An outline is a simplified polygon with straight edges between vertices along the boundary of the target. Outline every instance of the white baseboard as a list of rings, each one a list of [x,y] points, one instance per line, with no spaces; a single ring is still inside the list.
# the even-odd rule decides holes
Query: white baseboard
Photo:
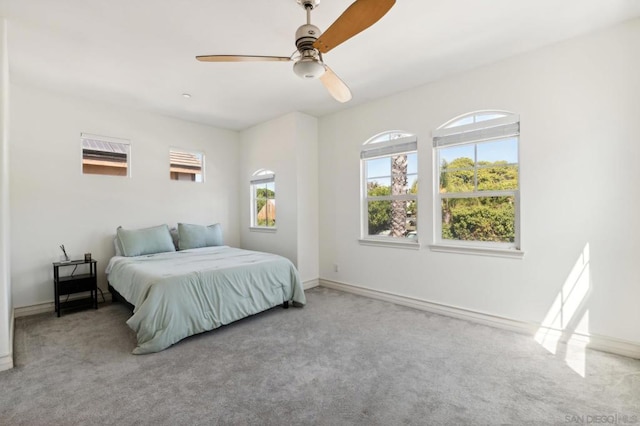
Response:
[[[587,343],[587,347],[592,349],[628,357],[636,359],[640,359],[640,344],[610,337],[591,334],[588,338],[590,343]]]
[[[13,310],[15,318],[55,312],[55,305],[53,301],[38,304],[20,307],[17,307]],[[69,296],[69,301],[81,298],[88,297],[80,293]],[[104,302],[111,302],[111,293],[103,290],[104,296]],[[98,296],[98,302],[99,304],[103,303],[102,296],[100,293]]]
[[[54,307],[54,302],[46,302],[39,304],[26,306],[22,307],[18,307],[14,308],[14,316],[17,318],[35,315],[46,313],[54,312],[55,308]]]
[[[12,354],[13,355],[14,330],[15,320],[15,316],[13,312],[11,314],[10,321],[9,336],[10,352],[6,355],[0,357],[0,371],[8,370],[14,367]]]
[[[14,367],[12,355],[6,355],[4,356],[0,356],[0,371],[8,370],[13,368]]]
[[[304,290],[307,290],[316,287],[320,286],[320,279],[316,278],[317,279],[308,280],[303,282],[303,286]]]
[[[366,288],[361,286],[320,278],[319,282],[320,286],[330,288],[389,302],[404,306],[477,323],[533,336],[542,328],[541,324],[531,323],[462,308],[395,294],[388,292]],[[585,342],[588,348],[633,358],[640,359],[640,343],[627,341],[611,337],[591,334],[587,335],[574,333],[572,337],[576,337]],[[556,333],[559,337],[563,335],[562,330],[551,330],[545,329],[546,332]],[[567,337],[558,339],[560,343],[566,343]]]

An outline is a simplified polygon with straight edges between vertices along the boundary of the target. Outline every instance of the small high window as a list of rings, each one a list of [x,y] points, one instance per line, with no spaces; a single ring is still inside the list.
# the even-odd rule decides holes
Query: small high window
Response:
[[[417,200],[418,180],[417,157],[417,140],[415,136],[405,132],[397,131],[390,131],[378,135],[365,142],[361,152],[362,186],[362,238],[366,240],[417,241],[418,237],[417,228]]]
[[[520,249],[519,211],[520,205],[519,180],[519,117],[515,114],[498,111],[482,111],[464,115],[448,122],[435,131],[433,141],[437,165],[435,200],[435,244],[515,249]]]
[[[83,174],[91,174],[121,176],[129,176],[129,163],[130,143],[128,140],[82,133],[81,136],[82,158],[82,170]]]
[[[252,176],[250,181],[251,193],[251,226],[257,228],[276,229],[276,202],[275,179],[275,172],[262,169],[255,172]]]
[[[170,161],[170,179],[173,180],[199,182],[204,182],[204,155],[202,152],[182,150],[181,149],[171,148],[169,153]]]

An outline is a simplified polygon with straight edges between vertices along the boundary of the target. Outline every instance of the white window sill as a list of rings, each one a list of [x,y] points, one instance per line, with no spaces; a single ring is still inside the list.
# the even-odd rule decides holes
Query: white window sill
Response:
[[[421,247],[419,243],[415,241],[395,241],[391,239],[358,239],[359,243],[362,245],[397,248],[418,250]]]
[[[277,231],[277,227],[253,227],[253,226],[248,229],[252,232],[259,232],[270,233],[274,233]]]
[[[461,246],[438,244],[433,244],[428,246],[433,251],[440,252],[464,254],[498,257],[518,259],[523,259],[525,252],[520,250],[510,249],[479,247]]]

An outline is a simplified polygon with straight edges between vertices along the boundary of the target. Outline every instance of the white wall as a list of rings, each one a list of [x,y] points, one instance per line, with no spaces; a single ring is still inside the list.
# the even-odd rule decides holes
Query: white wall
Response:
[[[240,169],[240,224],[241,244],[243,248],[275,253],[289,258],[298,267],[302,281],[318,279],[318,255],[317,166],[317,119],[301,113],[295,112],[258,125],[241,132],[242,150],[242,161]],[[254,172],[260,169],[268,169],[275,173],[277,228],[276,232],[269,232],[250,230],[250,194],[249,181]]]
[[[71,256],[90,252],[98,259],[99,287],[106,289],[104,270],[114,252],[112,240],[117,226],[133,229],[165,223],[173,227],[178,222],[205,224],[220,222],[223,226],[226,244],[239,246],[238,196],[239,188],[236,181],[240,149],[238,133],[151,114],[78,99],[19,84],[12,81],[11,128],[11,263],[14,306],[20,307],[53,301],[52,262],[58,260],[60,253],[58,246],[64,243]],[[131,143],[131,178],[81,174],[80,132],[130,139]],[[204,151],[206,160],[205,183],[170,181],[169,176],[169,146]]]
[[[640,288],[636,265],[640,255],[639,189],[640,124],[640,19],[588,36],[578,38],[319,119],[320,202],[320,276],[325,279],[540,325],[587,245],[590,253],[587,268],[583,268],[591,288],[577,315],[588,316],[588,332],[640,344]],[[465,113],[484,109],[508,110],[521,115],[521,148],[522,248],[526,253],[523,260],[434,252],[425,247],[418,251],[359,245],[360,213],[359,151],[363,142],[380,132],[399,128],[418,135],[420,184],[419,205],[419,236],[423,245],[433,242],[433,168],[431,132],[449,119]],[[339,272],[334,272],[332,264],[338,264]]]
[[[297,265],[303,281],[319,279],[319,223],[318,140],[317,118],[302,114],[297,114],[296,129],[297,198],[298,231],[297,240]]]
[[[9,80],[6,21],[0,16],[0,370],[12,368],[13,364],[12,356],[13,348],[12,336],[13,332],[13,313],[11,293],[10,254],[10,244],[9,173]]]

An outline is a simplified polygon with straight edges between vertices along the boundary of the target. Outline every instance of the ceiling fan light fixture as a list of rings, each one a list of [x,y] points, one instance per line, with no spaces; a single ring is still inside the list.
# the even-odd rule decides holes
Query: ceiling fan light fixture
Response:
[[[329,27],[325,33],[321,32],[319,28],[311,24],[311,11],[318,6],[321,0],[294,0],[306,11],[306,24],[301,25],[297,30],[295,36],[296,51],[290,57],[278,56],[234,55],[206,55],[196,56],[197,60],[203,62],[233,62],[256,61],[277,61],[294,62],[293,70],[301,79],[319,79],[334,99],[340,102],[347,102],[353,98],[349,87],[324,63],[322,54],[326,53],[374,24],[384,16],[397,0],[355,0]]]
[[[293,68],[294,72],[300,77],[304,79],[316,79],[323,75],[325,71],[325,66],[318,60],[314,58],[303,58],[294,63]]]

